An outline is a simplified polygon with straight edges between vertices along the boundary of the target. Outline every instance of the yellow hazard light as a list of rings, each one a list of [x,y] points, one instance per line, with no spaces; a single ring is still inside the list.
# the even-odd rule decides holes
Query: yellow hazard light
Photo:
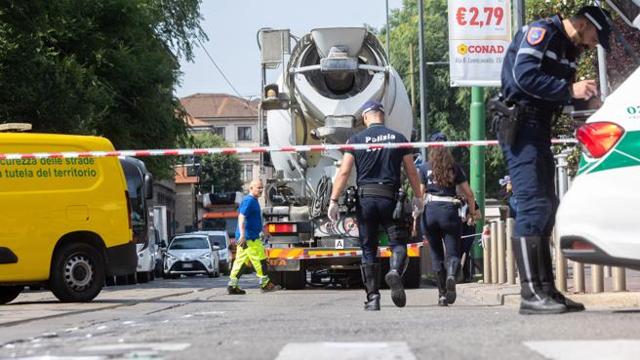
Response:
[[[266,97],[269,98],[273,98],[277,97],[277,91],[276,93],[275,89],[268,89],[266,93]]]

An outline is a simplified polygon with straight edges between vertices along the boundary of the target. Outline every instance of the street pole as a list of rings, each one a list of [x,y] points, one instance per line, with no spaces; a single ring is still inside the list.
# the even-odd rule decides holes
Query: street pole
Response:
[[[470,150],[470,184],[473,192],[482,214],[482,218],[476,224],[476,228],[477,232],[481,232],[484,226],[485,192],[485,146],[472,146]],[[484,88],[475,86],[471,88],[472,95],[470,111],[470,137],[472,141],[477,140],[486,140],[485,119]],[[482,250],[476,245],[473,250],[474,254],[474,258],[480,258],[482,255]]]
[[[409,64],[410,70],[409,74],[410,82],[410,94],[412,113],[412,123],[415,118],[416,109],[415,86],[415,77],[414,54],[414,47],[413,43],[409,43]]]
[[[386,50],[387,56],[389,60],[389,63],[391,63],[390,42],[390,38],[389,17],[389,7],[388,0],[385,0],[386,8]]]
[[[426,142],[428,126],[427,119],[427,106],[425,96],[426,98],[425,69],[424,42],[424,31],[423,0],[418,0],[419,24],[419,63],[420,107],[421,138],[421,142]],[[426,148],[422,148],[421,153],[423,161],[426,161]]]
[[[514,31],[515,32],[519,30],[524,26],[525,22],[525,1],[523,0],[514,0],[513,3],[513,10],[515,22]]]

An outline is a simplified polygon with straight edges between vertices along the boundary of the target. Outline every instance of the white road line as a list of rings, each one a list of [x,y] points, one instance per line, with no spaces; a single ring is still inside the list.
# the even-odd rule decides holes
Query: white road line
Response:
[[[335,360],[354,360],[358,359],[385,360],[415,360],[416,358],[411,352],[409,346],[404,342],[321,342],[317,343],[290,343],[284,346],[275,360],[297,360],[301,359],[312,360],[328,359]]]
[[[536,341],[524,342],[524,345],[543,356],[549,359],[558,360],[578,360],[601,359],[613,360],[634,359],[638,359],[640,355],[640,340],[580,340],[576,341]]]

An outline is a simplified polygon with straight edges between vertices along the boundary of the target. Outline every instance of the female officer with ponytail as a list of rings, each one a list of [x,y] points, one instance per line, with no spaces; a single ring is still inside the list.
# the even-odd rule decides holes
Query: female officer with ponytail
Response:
[[[462,169],[455,161],[449,149],[444,147],[429,148],[428,161],[422,164],[419,169],[422,189],[426,197],[426,203],[421,223],[423,232],[426,236],[429,243],[433,269],[436,273],[437,284],[439,292],[438,305],[443,306],[454,303],[456,298],[456,273],[460,262],[462,225],[459,215],[460,200],[455,197],[459,193],[464,196],[469,206],[470,215],[474,218],[479,218],[479,213],[475,206],[475,199]],[[438,132],[431,136],[430,141],[447,141],[446,135]]]

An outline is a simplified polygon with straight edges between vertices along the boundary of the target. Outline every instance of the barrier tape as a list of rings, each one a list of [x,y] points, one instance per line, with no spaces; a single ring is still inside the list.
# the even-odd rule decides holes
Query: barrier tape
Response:
[[[179,149],[126,150],[116,151],[57,152],[15,153],[0,153],[0,160],[59,158],[95,158],[128,156],[135,157],[176,156],[198,156],[218,154],[227,154],[268,153],[279,152],[290,153],[313,152],[323,152],[332,150],[345,151],[391,149],[411,149],[445,147],[497,146],[498,140],[479,140],[477,141],[420,142],[408,143],[353,144],[304,145],[277,147],[253,147],[219,148]],[[564,145],[577,143],[576,139],[553,139],[551,144]]]

